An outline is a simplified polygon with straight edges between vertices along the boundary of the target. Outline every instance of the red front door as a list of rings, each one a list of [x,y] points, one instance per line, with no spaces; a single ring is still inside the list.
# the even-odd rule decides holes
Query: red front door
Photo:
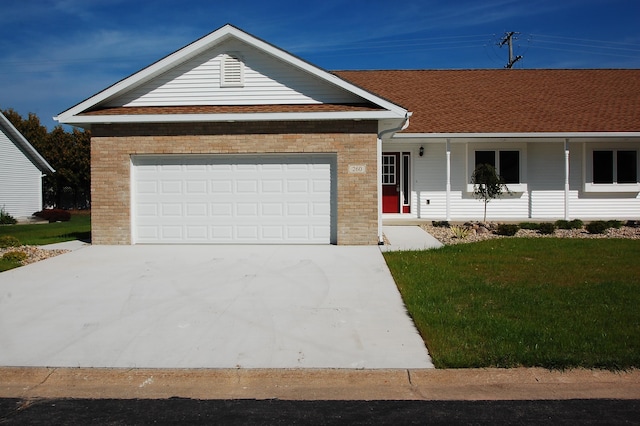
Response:
[[[383,213],[400,213],[400,153],[384,153],[382,156],[382,207]]]

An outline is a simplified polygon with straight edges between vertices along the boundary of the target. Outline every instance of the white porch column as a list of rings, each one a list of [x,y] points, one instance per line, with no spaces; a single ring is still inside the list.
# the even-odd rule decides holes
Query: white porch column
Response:
[[[377,188],[378,210],[378,243],[383,245],[384,241],[382,223],[382,138],[378,135],[377,142]]]
[[[450,208],[451,186],[451,152],[450,139],[447,139],[446,144],[446,219],[447,221],[451,220]]]
[[[570,157],[569,144],[569,139],[567,138],[564,143],[564,149],[565,171],[564,196],[564,219],[569,221],[570,215],[569,207],[570,185],[569,183],[570,179],[569,171],[570,160],[569,155]]]

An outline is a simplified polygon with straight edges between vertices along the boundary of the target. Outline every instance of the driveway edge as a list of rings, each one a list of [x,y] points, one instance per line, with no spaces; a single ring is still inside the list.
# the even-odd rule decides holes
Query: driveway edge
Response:
[[[165,399],[175,397],[198,399],[270,399],[293,400],[551,400],[574,399],[640,399],[640,369],[624,372],[612,372],[600,370],[587,370],[551,371],[539,368],[499,369],[467,369],[445,370],[423,369],[352,370],[342,369],[103,369],[81,368],[0,368],[0,398],[37,399],[81,398],[90,399]]]

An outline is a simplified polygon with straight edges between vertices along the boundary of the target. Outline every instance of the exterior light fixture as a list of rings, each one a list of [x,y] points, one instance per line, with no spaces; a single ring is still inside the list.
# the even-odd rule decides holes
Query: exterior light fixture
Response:
[[[422,145],[419,150],[419,155],[421,158],[424,154],[424,148]]]

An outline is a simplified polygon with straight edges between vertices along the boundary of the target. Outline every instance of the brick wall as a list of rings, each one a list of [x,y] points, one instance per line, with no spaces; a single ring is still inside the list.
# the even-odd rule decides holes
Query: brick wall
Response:
[[[377,123],[369,121],[339,121],[335,122],[273,122],[227,123],[139,124],[95,125],[92,130],[91,152],[92,182],[92,240],[94,244],[131,244],[131,207],[130,180],[131,156],[140,154],[295,153],[337,153],[337,243],[341,245],[377,244],[377,224],[378,226],[376,139]],[[348,165],[366,165],[366,174],[349,173]]]

